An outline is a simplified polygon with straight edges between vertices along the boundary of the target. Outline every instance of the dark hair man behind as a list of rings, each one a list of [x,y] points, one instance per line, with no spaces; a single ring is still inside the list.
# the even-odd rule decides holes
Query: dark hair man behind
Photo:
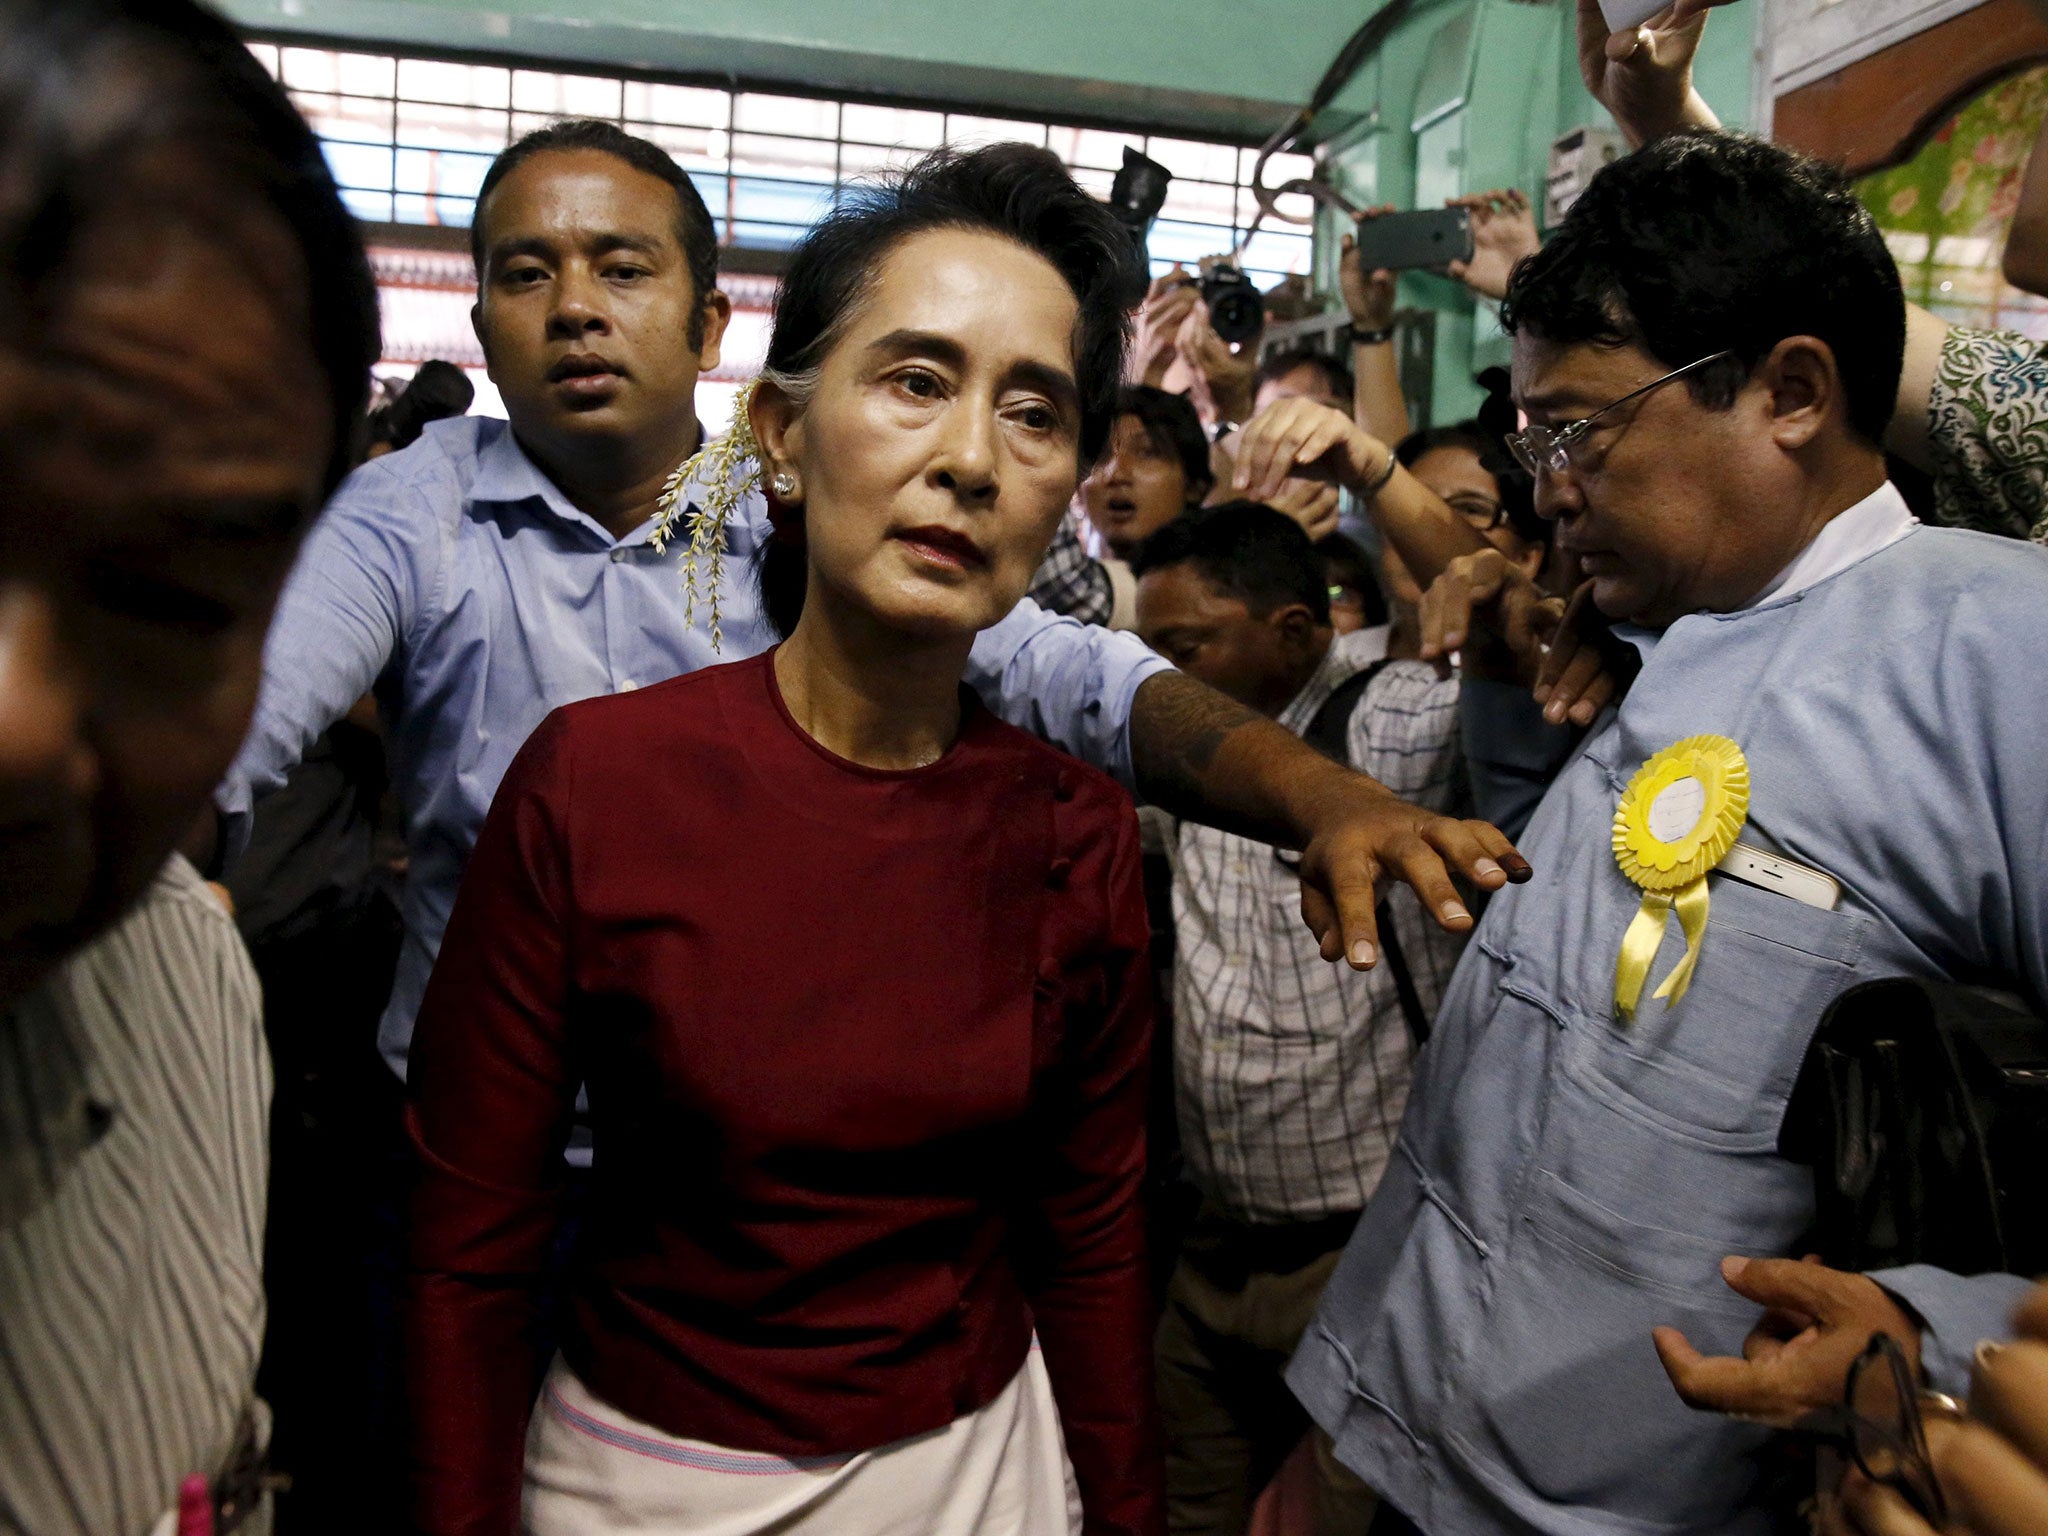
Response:
[[[1866,443],[1878,444],[1894,408],[1906,334],[1904,299],[1894,259],[1859,198],[1843,176],[1817,161],[1795,158],[1776,145],[1734,134],[1679,133],[1611,165],[1586,192],[1593,204],[1515,270],[1501,314],[1510,334],[1527,332],[1555,345],[1635,346],[1670,370],[1725,349],[1731,358],[1688,377],[1684,387],[1697,401],[1719,409],[1732,405],[1740,385],[1786,338],[1805,335],[1827,344],[1842,384],[1845,420]]]
[[[479,188],[471,231],[471,255],[481,283],[492,253],[487,205],[501,185],[532,158],[545,154],[594,150],[671,187],[675,201],[674,239],[686,262],[691,291],[701,300],[708,300],[717,288],[718,235],[711,214],[691,179],[668,153],[648,140],[629,134],[615,124],[597,119],[571,119],[546,125],[521,137],[494,160]],[[690,311],[687,341],[692,349],[703,347],[710,308],[701,302]]]
[[[267,1072],[253,975],[228,916],[172,846],[192,827],[248,724],[273,603],[316,508],[346,467],[378,343],[374,285],[314,137],[224,22],[184,0],[0,0],[0,828],[0,1376],[0,1524],[67,1536],[170,1529],[190,1476],[266,1521],[266,1497],[228,1476],[259,1453],[264,1414],[252,1387],[261,1334]]]
[[[1225,832],[1185,823],[1175,833],[1174,1081],[1182,1149],[1203,1201],[1172,1268],[1156,1349],[1161,1409],[1166,1428],[1169,1523],[1176,1532],[1244,1531],[1254,1496],[1302,1437],[1305,1416],[1291,1410],[1280,1381],[1349,1234],[1385,1172],[1405,1101],[1414,1045],[1450,975],[1461,946],[1437,932],[1404,892],[1391,895],[1380,926],[1390,945],[1386,967],[1364,975],[1330,969],[1289,912],[1290,872],[1267,848]],[[1325,558],[1293,517],[1243,500],[1192,514],[1155,532],[1135,553],[1139,633],[1178,666],[1424,802],[1448,809],[1464,798],[1454,680],[1432,663],[1386,658],[1386,629],[1333,633]],[[1316,1536],[1361,1532],[1371,1523],[1372,1495],[1333,1458],[1328,1437],[1316,1432]]]
[[[1975,1342],[2004,1334],[2024,1281],[1915,1267],[1862,1277],[1796,1262],[1813,1209],[1812,1173],[1776,1152],[1791,1089],[1821,1010],[1851,984],[1886,975],[1971,979],[2035,997],[2048,995],[2048,778],[2038,746],[2048,726],[2038,658],[2048,651],[2048,551],[1918,524],[1887,477],[1877,439],[1898,385],[1904,304],[1878,229],[1836,171],[1736,133],[1690,132],[1659,139],[1599,174],[1543,251],[1518,265],[1507,291],[1514,395],[1530,426],[1509,440],[1536,482],[1536,505],[1644,660],[1623,708],[1544,748],[1505,690],[1466,717],[1474,763],[1513,764],[1523,783],[1554,774],[1527,835],[1547,882],[1496,899],[1446,993],[1395,1164],[1360,1225],[1289,1379],[1351,1467],[1424,1529],[1471,1532],[1760,1529],[1761,1425],[1788,1425],[1841,1393],[1849,1362],[1882,1330],[1944,1391],[1965,1391]],[[1473,617],[1433,637],[1464,648],[1468,690],[1532,676],[1538,648],[1508,620],[1527,609],[1528,578],[1492,549],[1454,560],[1431,601]],[[1839,886],[1833,906],[1708,873],[1738,835]],[[1690,923],[1665,926],[1638,851],[1671,861]],[[1624,966],[1624,936],[1645,912],[1652,953]],[[1812,1320],[1796,1348],[1771,1346],[1786,1310]],[[1719,1420],[1690,1411],[1652,1358],[1651,1341],[1690,1402],[1744,1415]]]

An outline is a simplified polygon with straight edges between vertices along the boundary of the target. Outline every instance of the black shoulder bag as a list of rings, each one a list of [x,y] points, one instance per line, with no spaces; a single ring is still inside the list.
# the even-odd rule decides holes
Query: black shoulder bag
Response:
[[[1814,1169],[1817,1217],[1804,1245],[1833,1267],[1856,1272],[1922,1262],[1964,1275],[1996,1271],[2024,1275],[2048,1272],[2048,1023],[1971,988],[1899,977],[1857,985],[1832,1002],[1815,1031],[1781,1126],[1779,1152]]]

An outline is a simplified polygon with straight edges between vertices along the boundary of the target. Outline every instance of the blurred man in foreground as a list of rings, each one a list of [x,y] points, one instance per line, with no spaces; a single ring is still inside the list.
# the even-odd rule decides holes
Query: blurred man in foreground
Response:
[[[0,1105],[0,1527],[48,1536],[143,1536],[211,1505],[216,1530],[268,1526],[260,1469],[267,1424],[252,1383],[261,1338],[267,1072],[253,975],[230,920],[174,848],[236,750],[255,700],[265,628],[300,539],[341,470],[377,348],[375,294],[359,243],[309,132],[224,23],[179,0],[3,0],[0,10],[0,373]]]

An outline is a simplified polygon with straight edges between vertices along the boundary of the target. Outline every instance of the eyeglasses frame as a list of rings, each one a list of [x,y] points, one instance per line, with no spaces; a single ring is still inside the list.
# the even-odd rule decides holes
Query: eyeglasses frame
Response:
[[[1503,437],[1516,462],[1533,477],[1546,468],[1556,475],[1571,469],[1570,449],[1586,435],[1601,417],[1675,380],[1735,355],[1731,349],[1719,350],[1674,370],[1557,429],[1535,425]]]
[[[1920,1388],[1900,1346],[1888,1333],[1875,1332],[1848,1368],[1842,1402],[1810,1413],[1796,1425],[1799,1431],[1841,1448],[1871,1482],[1894,1489],[1924,1519],[1939,1530],[1946,1525],[1948,1509],[1927,1445],[1922,1409],[1923,1397],[1945,1411],[1954,1409],[1953,1400]],[[1852,1406],[1862,1373],[1881,1359],[1892,1375],[1894,1392],[1900,1405],[1900,1426],[1895,1430],[1857,1413]],[[1898,1460],[1896,1470],[1881,1472],[1872,1463],[1868,1448],[1880,1443]]]

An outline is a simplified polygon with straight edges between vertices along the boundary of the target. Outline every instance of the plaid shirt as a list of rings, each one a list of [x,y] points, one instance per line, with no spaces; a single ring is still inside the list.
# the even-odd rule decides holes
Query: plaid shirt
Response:
[[[1088,624],[1107,625],[1112,614],[1113,596],[1109,575],[1102,565],[1088,554],[1079,535],[1076,514],[1070,510],[1063,518],[1026,594],[1041,607]]]
[[[1299,877],[1266,845],[1189,822],[1179,829],[1173,896],[1177,943],[1173,1017],[1178,1113],[1185,1156],[1201,1190],[1231,1216],[1254,1222],[1300,1221],[1362,1208],[1380,1180],[1402,1118],[1414,1047],[1388,962],[1364,973],[1324,961],[1299,917]],[[1350,720],[1348,760],[1405,799],[1449,812],[1467,798],[1457,723],[1458,684],[1420,661],[1395,661],[1374,678]],[[1463,944],[1426,919],[1410,890],[1399,886],[1388,894],[1400,942],[1423,1009],[1433,1016]],[[1280,716],[1279,723],[1301,735],[1337,685],[1384,654],[1386,630],[1374,629],[1338,637],[1311,680]]]

